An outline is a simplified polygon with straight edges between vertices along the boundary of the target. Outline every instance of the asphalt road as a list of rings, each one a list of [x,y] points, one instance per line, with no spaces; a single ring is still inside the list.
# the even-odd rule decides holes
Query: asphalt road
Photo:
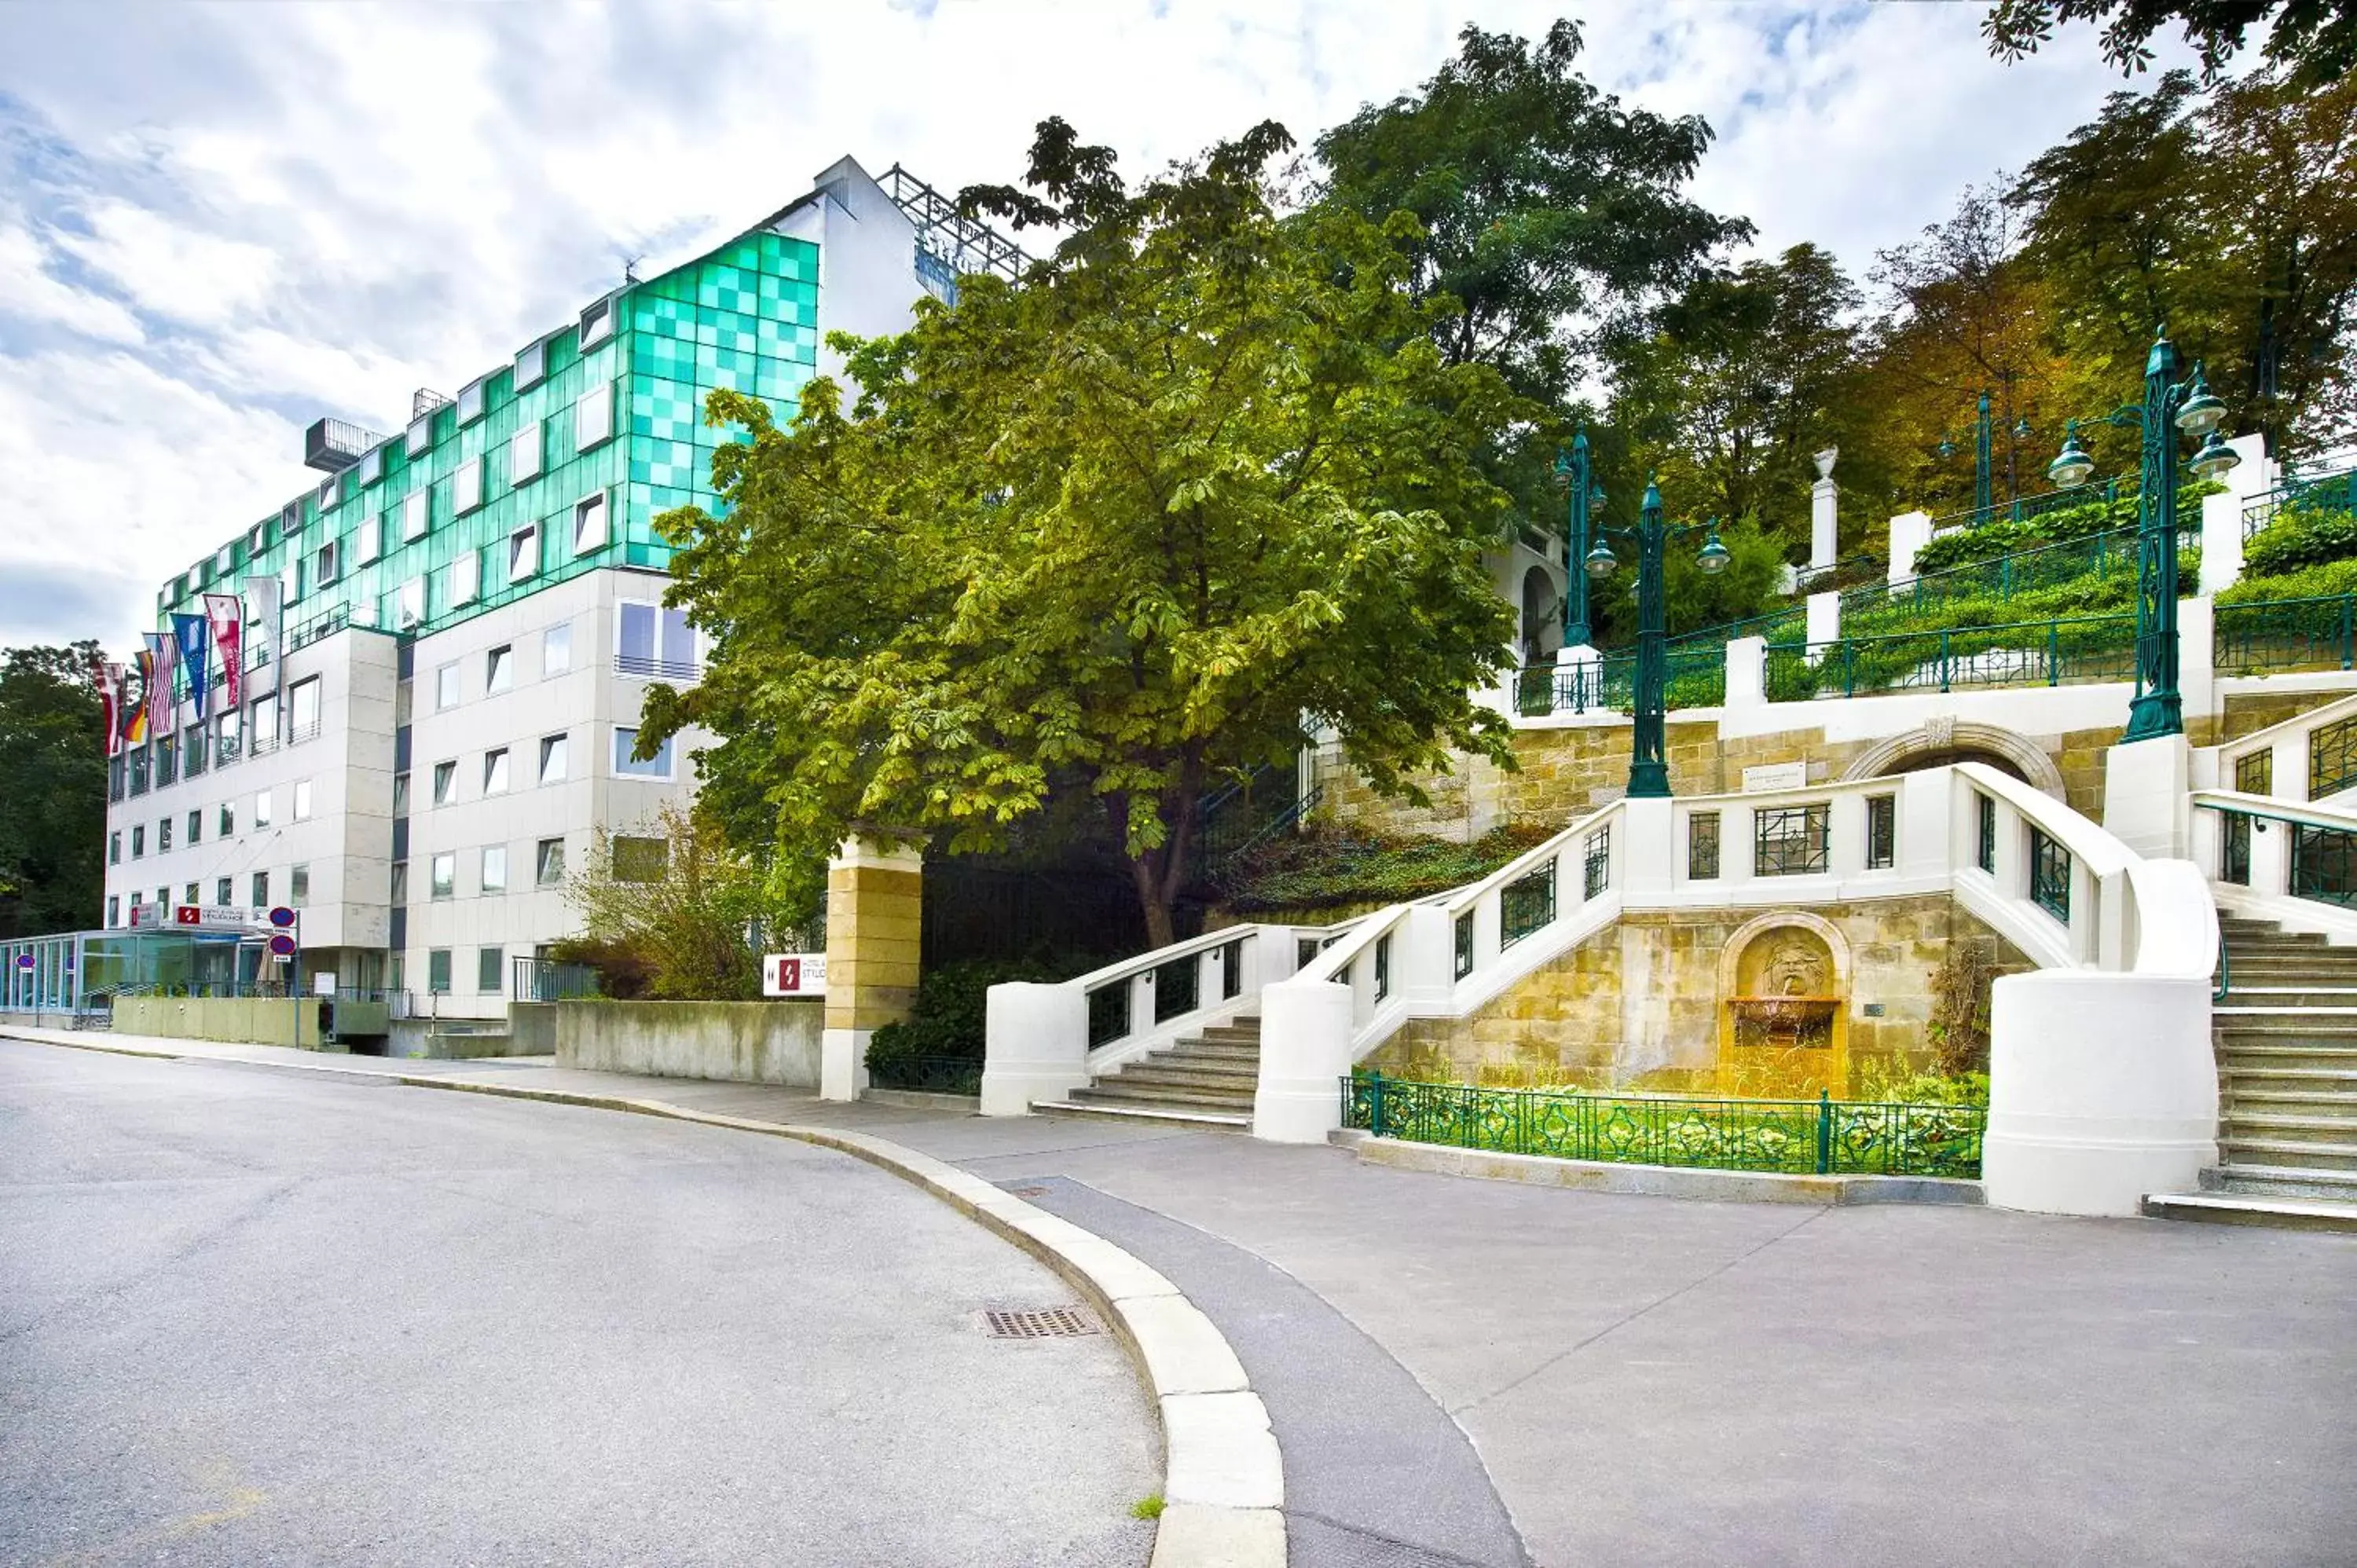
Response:
[[[1049,1306],[1072,1298],[1047,1270],[896,1178],[847,1157],[782,1140],[616,1114],[264,1069],[127,1060],[0,1040],[0,1563],[1059,1564],[1142,1563],[1152,1534],[1129,1509],[1158,1486],[1158,1451],[1144,1394],[1112,1337],[1001,1342],[980,1331],[985,1306]]]

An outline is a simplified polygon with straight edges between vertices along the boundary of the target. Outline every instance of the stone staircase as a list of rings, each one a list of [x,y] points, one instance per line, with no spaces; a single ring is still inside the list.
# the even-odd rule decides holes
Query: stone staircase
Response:
[[[2148,1197],[2145,1211],[2164,1218],[2357,1232],[2357,947],[2331,948],[2321,934],[2291,934],[2274,923],[2222,915],[2230,989],[2212,1015],[2221,1081],[2220,1165],[2201,1174],[2201,1193]]]
[[[1245,1131],[1251,1126],[1258,1073],[1261,1019],[1243,1015],[1227,1024],[1206,1027],[1200,1034],[1124,1065],[1061,1101],[1034,1102],[1034,1111],[1056,1115]]]

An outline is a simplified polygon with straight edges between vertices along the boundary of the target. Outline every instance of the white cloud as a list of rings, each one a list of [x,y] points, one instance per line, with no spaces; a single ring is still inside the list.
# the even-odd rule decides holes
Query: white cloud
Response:
[[[946,0],[932,8],[846,0],[824,7],[648,1],[518,6],[0,6],[0,466],[33,529],[0,529],[0,568],[97,558],[135,563],[142,584],[94,633],[120,645],[151,613],[153,585],[311,482],[299,465],[299,423],[317,413],[397,425],[417,384],[454,390],[616,280],[626,257],[679,254],[773,211],[845,151],[878,170],[897,160],[942,188],[1015,176],[1037,119],[1060,113],[1143,171],[1273,116],[1306,143],[1322,127],[1415,86],[1450,51],[1469,0],[1345,6],[1337,0]],[[1636,104],[1707,116],[1720,134],[1695,188],[1706,204],[1754,217],[1768,248],[1814,238],[1862,273],[1872,253],[1946,213],[1961,183],[2020,163],[2093,113],[2113,79],[2083,39],[2065,38],[2027,67],[1986,59],[1975,6],[1612,0],[1582,5],[1591,76]],[[1515,0],[1479,5],[1480,26],[1535,37],[1563,6]],[[0,643],[23,635],[11,602],[0,601]]]

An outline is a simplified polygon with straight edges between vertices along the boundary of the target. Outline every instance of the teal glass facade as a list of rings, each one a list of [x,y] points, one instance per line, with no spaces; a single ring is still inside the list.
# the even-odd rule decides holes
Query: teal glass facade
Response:
[[[289,648],[349,624],[425,634],[600,566],[668,567],[670,552],[654,535],[651,519],[680,504],[717,505],[709,483],[712,449],[744,432],[705,427],[701,412],[707,393],[722,387],[762,396],[782,423],[817,365],[818,247],[805,242],[757,230],[695,261],[620,291],[460,392],[164,588],[158,613],[199,611],[202,594],[236,592],[244,578],[276,575],[291,591],[283,618]],[[597,527],[576,545],[576,508],[604,498]]]

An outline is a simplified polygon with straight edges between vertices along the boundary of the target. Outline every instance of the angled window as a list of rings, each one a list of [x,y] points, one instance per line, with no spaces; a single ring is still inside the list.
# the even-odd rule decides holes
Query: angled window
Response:
[[[574,404],[575,446],[576,452],[586,452],[613,435],[613,390],[611,382],[601,382],[588,389]]]
[[[535,873],[538,885],[544,887],[559,886],[564,882],[565,875],[565,840],[560,837],[542,840],[536,844]]]
[[[421,576],[404,582],[396,592],[394,622],[397,628],[407,629],[421,624],[425,618],[427,607],[427,580]]]
[[[326,585],[338,581],[340,575],[340,565],[338,542],[331,540],[319,547],[314,556],[313,575],[316,584]]]
[[[486,381],[479,380],[462,388],[457,399],[457,423],[463,426],[480,419],[486,411]]]
[[[454,516],[465,515],[479,508],[484,502],[483,463],[479,456],[459,466],[454,472],[452,481],[452,512]]]
[[[542,738],[540,744],[539,781],[544,784],[564,780],[567,771],[567,736],[560,734]]]
[[[519,486],[539,476],[543,470],[543,425],[537,421],[524,424],[509,441],[510,484]]]
[[[439,667],[436,672],[436,706],[437,712],[447,711],[458,705],[460,699],[460,667],[456,661]]]
[[[485,690],[487,694],[500,693],[509,689],[512,682],[513,662],[512,650],[511,645],[502,645],[490,650],[486,657],[486,678]]]
[[[389,901],[393,906],[406,905],[408,893],[408,864],[405,860],[392,862],[389,868]]]
[[[510,753],[508,748],[502,747],[487,752],[484,758],[483,793],[487,796],[506,793],[510,785]]]
[[[633,757],[639,736],[637,728],[616,726],[614,732],[612,769],[616,776],[669,780],[673,776],[673,741],[667,737],[652,759],[641,761]]]
[[[421,456],[430,450],[433,444],[433,411],[415,416],[407,427],[404,446],[407,456],[413,458]]]
[[[527,580],[537,574],[539,566],[538,528],[534,525],[528,525],[510,534],[507,543],[507,564],[506,580],[511,584]]]
[[[595,302],[582,312],[579,320],[578,346],[585,351],[611,334],[614,321],[613,300],[607,298]]]
[[[435,763],[433,773],[433,804],[438,807],[452,803],[456,800],[455,789],[456,764],[454,760]]]
[[[604,492],[578,500],[573,508],[571,532],[572,553],[576,556],[605,547],[608,536],[608,502]]]
[[[382,516],[371,516],[362,519],[355,530],[353,543],[353,558],[356,564],[363,565],[374,563],[382,554],[383,526]]]
[[[479,596],[480,585],[480,555],[479,551],[468,550],[453,560],[449,569],[449,604],[457,605],[470,603]]]
[[[380,482],[383,475],[385,446],[381,445],[371,448],[362,456],[358,466],[359,481],[362,488]]]
[[[543,340],[528,346],[516,354],[513,363],[513,387],[519,391],[540,381],[544,377],[546,361],[546,341]]]
[[[191,880],[185,886],[183,902],[192,906],[199,904],[199,883]]]

